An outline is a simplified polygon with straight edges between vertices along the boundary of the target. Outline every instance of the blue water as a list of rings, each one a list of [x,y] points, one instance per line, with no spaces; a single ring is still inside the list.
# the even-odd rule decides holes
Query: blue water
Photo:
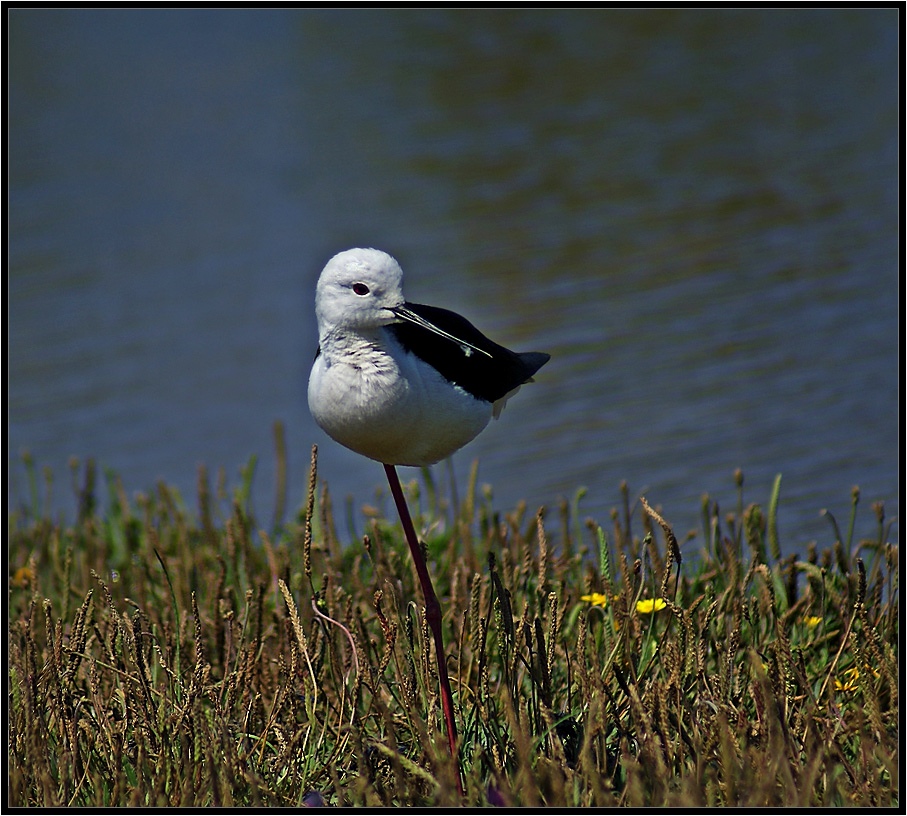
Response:
[[[68,459],[90,457],[119,473],[129,494],[151,491],[159,478],[178,487],[192,508],[199,463],[235,487],[250,455],[258,455],[254,502],[266,524],[274,502],[272,423],[284,422],[290,449],[290,509],[303,501],[310,447],[319,444],[321,473],[339,506],[349,497],[355,512],[386,488],[380,466],[339,448],[312,423],[304,395],[316,341],[313,286],[326,259],[350,245],[377,246],[402,261],[408,299],[455,309],[512,349],[549,351],[553,359],[477,440],[452,458],[460,494],[474,457],[502,512],[525,498],[531,511],[587,488],[580,512],[606,523],[624,479],[682,532],[699,526],[700,496],[707,492],[729,511],[736,505],[733,471],[745,472],[745,500],[766,504],[775,473],[783,473],[779,532],[788,552],[834,541],[823,507],[846,522],[853,484],[863,490],[857,535],[873,535],[872,501],[884,501],[889,520],[900,512],[899,10],[649,11],[9,10],[8,501],[27,500],[21,451],[54,473],[53,508],[71,518],[75,509]],[[438,481],[448,490],[449,469],[435,466]]]

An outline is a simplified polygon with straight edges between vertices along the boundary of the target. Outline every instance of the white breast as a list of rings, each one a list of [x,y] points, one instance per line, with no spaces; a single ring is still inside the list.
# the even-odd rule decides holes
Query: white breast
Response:
[[[348,336],[339,350],[324,342],[309,379],[308,398],[311,413],[321,428],[337,442],[365,456],[386,464],[420,466],[428,465],[447,457],[477,436],[492,417],[492,406],[445,380],[436,370],[403,349],[389,332],[382,331],[378,337],[351,340]]]

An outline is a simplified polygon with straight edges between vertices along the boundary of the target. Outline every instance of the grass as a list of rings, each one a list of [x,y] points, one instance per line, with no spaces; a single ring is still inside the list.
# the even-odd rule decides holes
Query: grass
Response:
[[[737,474],[738,507],[725,517],[708,497],[702,497],[702,529],[678,542],[668,520],[623,487],[618,507],[604,523],[579,519],[577,498],[551,513],[495,510],[490,492],[477,489],[475,468],[463,501],[456,508],[439,497],[429,477],[405,487],[444,611],[444,635],[458,721],[464,798],[457,796],[457,769],[444,740],[436,668],[413,565],[397,522],[369,508],[361,541],[339,541],[329,494],[316,478],[314,453],[309,498],[291,521],[262,530],[248,508],[248,481],[230,497],[200,472],[195,513],[167,486],[131,499],[108,473],[106,510],[100,513],[94,466],[78,473],[79,516],[71,525],[54,521],[44,509],[34,465],[27,462],[29,499],[9,514],[8,805],[21,807],[402,806],[894,806],[898,804],[898,553],[878,504],[867,538],[856,540],[858,490],[844,536],[830,515],[828,542],[802,545],[802,554],[782,556],[775,519],[780,480],[765,507],[744,503],[743,475]]]

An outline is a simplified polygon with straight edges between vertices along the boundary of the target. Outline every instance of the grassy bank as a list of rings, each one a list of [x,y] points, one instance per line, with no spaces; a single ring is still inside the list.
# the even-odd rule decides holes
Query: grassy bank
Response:
[[[261,530],[241,490],[232,497],[211,489],[203,471],[191,510],[167,487],[130,500],[111,477],[101,515],[92,468],[80,472],[78,520],[61,526],[42,512],[39,491],[9,515],[8,794],[12,806],[546,805],[551,806],[892,806],[898,804],[898,548],[890,543],[882,507],[854,515],[840,528],[830,518],[827,541],[781,548],[774,520],[778,491],[751,504],[738,477],[739,505],[729,515],[704,496],[701,530],[678,543],[668,520],[625,491],[608,520],[582,520],[568,503],[541,514],[522,507],[501,514],[472,478],[461,506],[449,507],[426,482],[409,484],[409,500],[444,610],[444,634],[459,729],[463,800],[457,795],[457,769],[443,738],[436,668],[415,573],[396,518],[365,511],[366,536],[355,542],[338,541],[330,498],[313,474],[308,501],[291,522]]]

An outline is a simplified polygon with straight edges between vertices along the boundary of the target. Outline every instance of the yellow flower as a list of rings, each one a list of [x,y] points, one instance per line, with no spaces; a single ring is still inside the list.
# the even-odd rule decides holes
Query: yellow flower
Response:
[[[34,580],[34,573],[30,566],[24,566],[17,569],[12,579],[13,585],[17,587],[27,587]]]
[[[659,598],[655,599],[647,599],[638,601],[636,605],[637,611],[640,614],[650,614],[655,611],[658,611],[665,608],[667,604],[663,599]]]
[[[843,671],[843,676],[847,678],[846,680],[835,679],[835,688],[840,691],[852,691],[856,690],[857,686],[856,680],[858,679],[859,673],[856,667]]]
[[[835,679],[835,686],[836,690],[848,692],[855,691],[859,688],[858,682],[859,676],[859,671],[857,667],[852,667],[842,672],[842,675],[847,678],[844,681]],[[876,671],[871,672],[876,679],[880,674]]]
[[[803,618],[803,622],[808,628],[813,629],[817,627],[821,623],[822,619],[821,617],[813,616],[807,616]]]
[[[594,605],[605,607],[607,604],[607,596],[599,593],[592,593],[592,594],[581,596],[581,601],[586,601]]]

